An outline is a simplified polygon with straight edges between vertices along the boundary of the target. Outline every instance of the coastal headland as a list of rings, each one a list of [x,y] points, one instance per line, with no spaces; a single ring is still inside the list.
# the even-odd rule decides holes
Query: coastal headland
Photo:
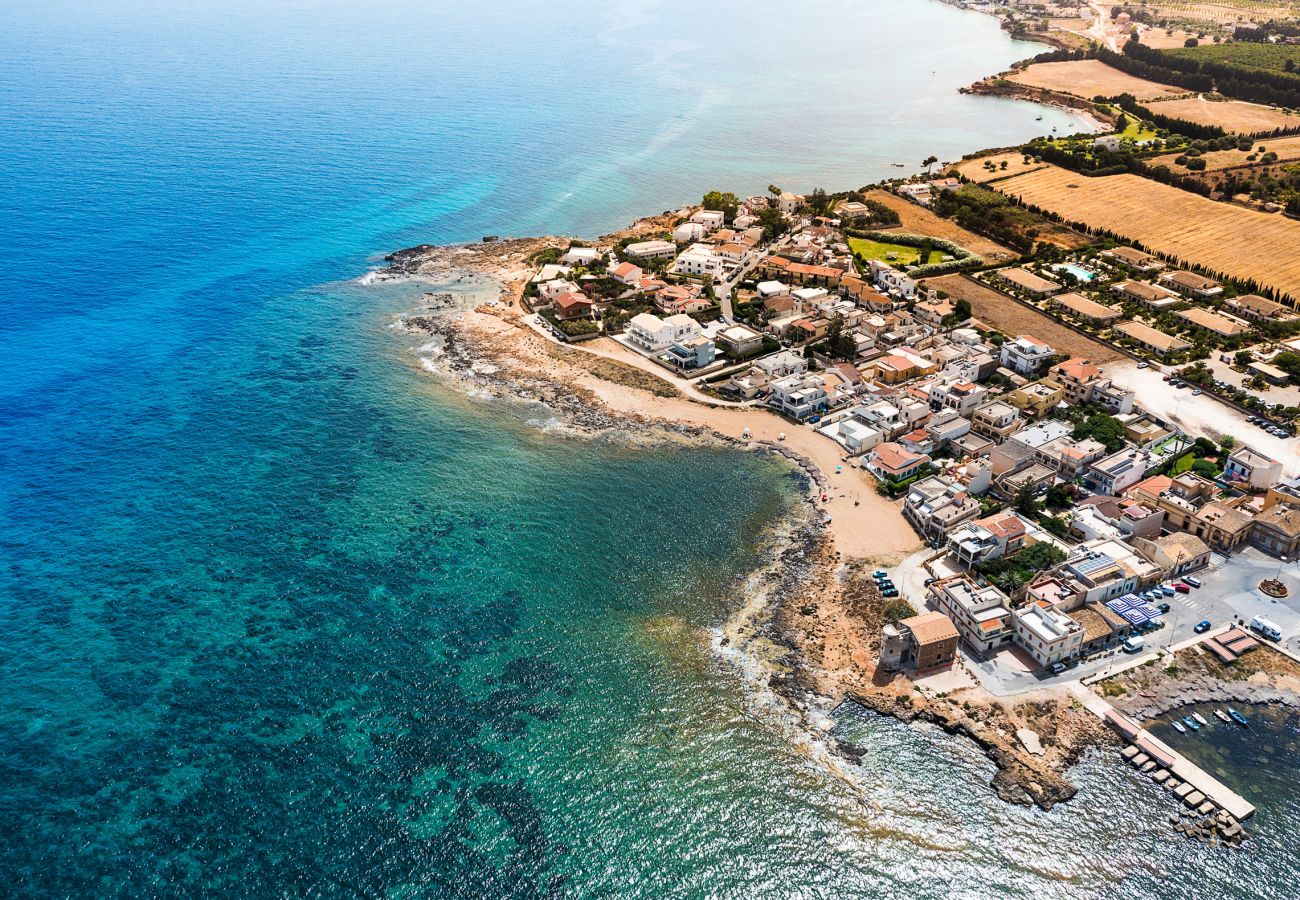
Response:
[[[814,730],[813,711],[850,702],[906,722],[926,722],[974,741],[998,767],[992,784],[1000,798],[1048,809],[1076,794],[1067,772],[1088,751],[1128,743],[1124,757],[1185,802],[1175,830],[1216,845],[1239,846],[1253,806],[1148,731],[1173,709],[1204,702],[1300,705],[1300,655],[1283,645],[1300,638],[1300,617],[1278,626],[1259,614],[1253,578],[1263,556],[1295,557],[1300,490],[1283,479],[1288,466],[1265,455],[1290,436],[1300,403],[1252,403],[1240,382],[1292,390],[1286,341],[1298,331],[1292,263],[1228,251],[1188,235],[1188,222],[1224,222],[1245,241],[1283,244],[1294,228],[1274,203],[1241,200],[1144,162],[1169,157],[1192,172],[1201,153],[1263,155],[1254,138],[1145,108],[1179,92],[1126,74],[1116,52],[1053,39],[1061,54],[970,88],[1070,108],[1110,135],[1047,136],[965,160],[841,194],[706,195],[703,203],[649,217],[601,238],[534,237],[396,251],[374,278],[447,282],[464,273],[495,280],[497,297],[459,312],[430,308],[403,317],[400,326],[421,338],[424,367],[469,394],[545,405],[572,433],[641,441],[717,442],[784,457],[802,473],[807,495],[716,643],[761,665],[769,686]],[[920,665],[921,629],[937,617],[953,635],[949,654],[930,669]],[[1206,580],[1233,585],[1226,601],[1192,602],[1201,569]],[[1193,383],[1192,404],[1163,405],[1167,392]],[[1122,195],[1152,196],[1138,220]],[[1232,535],[1199,522],[1219,522],[1231,510]]]
[[[722,441],[784,456],[807,474],[810,517],[794,544],[775,550],[773,578],[780,585],[758,609],[748,607],[725,629],[726,641],[764,661],[771,669],[770,684],[802,714],[816,701],[853,702],[904,721],[927,722],[975,741],[999,767],[993,786],[1005,800],[1051,808],[1077,791],[1064,774],[1087,750],[1112,741],[1097,719],[1064,693],[1043,692],[1006,699],[994,697],[969,678],[921,691],[909,678],[877,669],[880,635],[891,609],[869,574],[872,567],[894,565],[922,547],[898,503],[879,494],[869,476],[846,464],[844,449],[807,427],[800,427],[762,407],[725,404],[687,388],[608,337],[575,345],[560,344],[530,325],[521,303],[523,287],[535,267],[528,261],[540,251],[569,244],[565,238],[535,238],[450,247],[420,247],[394,254],[379,278],[426,278],[438,284],[463,271],[500,279],[500,299],[459,313],[412,314],[400,325],[438,345],[424,356],[428,368],[449,383],[476,396],[540,403],[557,413],[578,433],[635,434],[637,439]],[[662,232],[668,221],[657,215],[592,243],[601,244]],[[1027,729],[1043,737],[1031,753],[1018,736]]]

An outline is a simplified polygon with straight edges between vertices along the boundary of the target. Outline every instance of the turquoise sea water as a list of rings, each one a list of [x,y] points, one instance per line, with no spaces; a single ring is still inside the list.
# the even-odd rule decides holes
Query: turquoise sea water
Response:
[[[1076,126],[1065,113],[954,93],[954,88],[1038,48],[1010,43],[991,20],[930,2],[709,5],[679,3],[443,4],[55,2],[9,8],[0,35],[0,732],[0,887],[12,896],[256,896],[693,897],[1202,896],[1209,877],[1229,896],[1291,896],[1294,790],[1270,795],[1258,853],[1225,856],[1172,839],[1156,792],[1106,760],[1082,764],[1080,799],[1049,814],[1005,806],[986,789],[990,765],[968,745],[847,710],[826,722],[866,750],[860,765],[830,759],[707,643],[737,602],[735,578],[764,561],[765,534],[799,498],[799,483],[779,464],[740,453],[569,440],[540,427],[545,411],[472,402],[437,387],[390,324],[421,289],[361,287],[355,280],[378,255],[405,244],[545,231],[596,233],[713,188],[855,186],[899,171],[891,167]]]

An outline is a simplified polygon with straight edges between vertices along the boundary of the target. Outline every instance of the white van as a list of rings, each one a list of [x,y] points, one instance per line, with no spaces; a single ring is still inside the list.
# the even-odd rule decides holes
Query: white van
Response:
[[[1137,653],[1143,650],[1145,646],[1145,641],[1143,637],[1139,636],[1132,636],[1123,640],[1121,643],[1123,650],[1128,653]]]
[[[1254,631],[1262,635],[1275,641],[1279,641],[1283,638],[1278,626],[1261,616],[1255,616],[1250,623],[1250,628]]]

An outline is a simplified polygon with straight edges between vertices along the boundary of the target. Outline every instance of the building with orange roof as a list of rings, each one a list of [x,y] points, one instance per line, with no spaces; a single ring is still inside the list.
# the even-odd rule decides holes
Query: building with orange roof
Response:
[[[898,443],[891,441],[876,446],[868,456],[863,466],[880,480],[896,484],[920,473],[931,461],[929,455],[911,452]]]
[[[885,313],[892,311],[893,307],[893,300],[877,290],[873,284],[859,277],[851,275],[846,275],[841,279],[840,286],[841,293],[862,307],[872,312]]]
[[[553,307],[557,318],[563,321],[567,321],[591,316],[593,309],[593,301],[580,292],[566,292],[556,296],[553,301]]]
[[[632,285],[638,283],[642,278],[644,274],[642,269],[638,266],[628,261],[623,261],[608,271],[612,278],[626,285]]]
[[[955,659],[960,636],[953,622],[941,612],[933,611],[901,620],[897,625],[908,639],[903,659],[904,663],[911,666],[918,672],[928,672],[951,666]]]

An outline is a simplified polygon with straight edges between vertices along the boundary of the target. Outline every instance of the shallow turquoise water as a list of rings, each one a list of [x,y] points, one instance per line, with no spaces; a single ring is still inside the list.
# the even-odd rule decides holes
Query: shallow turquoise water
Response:
[[[54,2],[7,10],[0,47],[0,559],[0,883],[8,894],[43,896],[309,895],[550,896],[1199,896],[1205,882],[1161,880],[1166,869],[1246,879],[1254,894],[1286,896],[1296,857],[1277,836],[1267,854],[1224,857],[1171,840],[1149,789],[1109,762],[1085,763],[1080,801],[1048,814],[1004,806],[985,789],[990,766],[967,745],[843,710],[837,728],[867,749],[861,765],[834,764],[707,644],[736,602],[734,579],[764,560],[764,534],[798,498],[799,484],[776,462],[740,454],[568,440],[541,427],[545,412],[465,400],[437,387],[390,324],[419,291],[354,283],[376,255],[405,244],[544,230],[598,232],[710,188],[851,186],[896,172],[889,164],[1017,140],[1069,119],[1062,113],[953,93],[953,88],[1034,49],[1010,43],[990,20],[929,2],[754,6],[568,3],[562,13],[516,2],[452,8],[410,3],[363,10],[328,2],[170,4]],[[1275,835],[1294,828],[1293,793],[1273,800]]]

